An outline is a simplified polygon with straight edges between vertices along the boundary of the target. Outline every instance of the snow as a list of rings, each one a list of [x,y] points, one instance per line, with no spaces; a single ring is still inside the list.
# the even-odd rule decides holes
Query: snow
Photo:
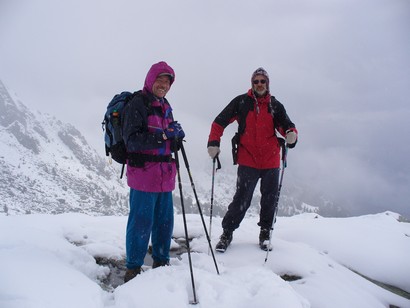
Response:
[[[278,217],[272,240],[274,250],[267,254],[259,249],[257,243],[258,234],[257,217],[247,216],[235,234],[232,244],[224,254],[215,253],[220,274],[217,273],[199,215],[191,214],[186,216],[189,236],[195,238],[190,242],[197,307],[235,308],[246,307],[284,307],[291,308],[350,307],[371,308],[395,306],[400,307],[410,307],[410,300],[386,290],[357,274],[410,291],[410,223],[398,222],[398,214],[386,212],[375,215],[346,218],[326,218],[313,214],[303,214],[291,217]],[[109,266],[96,264],[95,256],[115,260],[123,260],[125,255],[125,230],[127,217],[102,216],[98,217],[81,214],[64,214],[58,215],[36,214],[17,216],[0,216],[0,308],[51,308],[62,307],[78,308],[193,307],[193,290],[187,253],[171,259],[171,266],[151,270],[147,263],[144,273],[127,283],[111,289],[102,286],[110,271]],[[212,222],[211,244],[215,244],[221,232],[220,218],[213,217]],[[184,238],[183,217],[176,214],[174,238]],[[293,281],[282,280],[285,274],[300,278]],[[205,222],[209,224],[209,217],[204,216]],[[175,241],[173,247],[179,246]]]

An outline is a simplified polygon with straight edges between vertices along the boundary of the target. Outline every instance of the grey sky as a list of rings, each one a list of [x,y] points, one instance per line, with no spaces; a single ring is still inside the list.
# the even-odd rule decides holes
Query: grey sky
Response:
[[[300,141],[296,149],[289,153],[289,172],[293,178],[312,185],[312,189],[326,192],[341,202],[346,202],[358,213],[393,210],[409,216],[410,180],[409,147],[410,123],[409,91],[410,81],[410,2],[402,0],[269,1],[210,0],[206,1],[183,0],[171,1],[107,1],[1,0],[0,5],[0,79],[19,96],[24,103],[35,110],[49,113],[78,127],[89,141],[103,154],[101,122],[105,107],[114,94],[123,90],[136,90],[142,87],[146,72],[152,64],[161,60],[167,61],[176,71],[176,81],[168,95],[177,117],[187,133],[187,149],[201,161],[208,164],[205,147],[211,122],[220,110],[236,95],[246,92],[250,85],[250,75],[260,65],[270,73],[271,92],[283,103],[300,132]],[[231,130],[225,133],[222,148],[223,158],[230,163],[230,147]]]

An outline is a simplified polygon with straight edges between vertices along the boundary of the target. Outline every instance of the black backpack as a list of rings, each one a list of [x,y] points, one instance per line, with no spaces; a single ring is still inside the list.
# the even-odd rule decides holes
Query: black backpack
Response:
[[[122,113],[125,106],[134,96],[136,93],[124,91],[124,92],[115,95],[108,105],[105,113],[103,122],[102,123],[102,127],[104,132],[105,148],[106,156],[110,157],[115,161],[123,165],[121,175],[122,179],[124,168],[126,161],[127,157],[126,148],[122,136]]]

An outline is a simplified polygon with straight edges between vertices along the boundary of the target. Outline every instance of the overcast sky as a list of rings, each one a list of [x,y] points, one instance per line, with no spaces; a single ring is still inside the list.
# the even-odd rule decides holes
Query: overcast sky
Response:
[[[63,121],[74,124],[103,156],[101,121],[107,104],[113,95],[124,90],[134,91],[142,88],[146,73],[153,63],[164,60],[176,71],[176,80],[168,96],[174,110],[174,114],[186,131],[187,148],[196,161],[207,161],[206,142],[212,120],[232,98],[249,90],[251,73],[262,65],[270,75],[272,94],[283,103],[300,133],[298,146],[289,153],[289,174],[296,179],[332,196],[339,202],[347,202],[356,213],[378,212],[389,209],[410,216],[410,148],[409,144],[410,126],[409,88],[410,84],[410,2],[406,0],[315,0],[311,1],[267,0],[241,1],[237,0],[187,0],[113,1],[0,0],[0,78],[29,108],[52,114]],[[223,136],[222,157],[230,165],[230,139],[236,126]]]

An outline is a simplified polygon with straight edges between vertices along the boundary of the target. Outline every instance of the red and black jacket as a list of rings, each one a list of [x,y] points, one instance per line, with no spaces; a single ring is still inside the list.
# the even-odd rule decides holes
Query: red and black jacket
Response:
[[[220,141],[225,128],[234,121],[238,121],[238,131],[240,138],[238,148],[237,164],[260,169],[278,168],[280,165],[280,145],[276,133],[285,136],[287,130],[297,131],[294,124],[288,116],[284,107],[275,97],[268,94],[263,97],[254,97],[253,93],[250,89],[247,93],[235,97],[222,111],[215,119],[211,126],[211,130],[208,141],[208,146],[220,146]],[[290,146],[294,147],[296,143]]]

